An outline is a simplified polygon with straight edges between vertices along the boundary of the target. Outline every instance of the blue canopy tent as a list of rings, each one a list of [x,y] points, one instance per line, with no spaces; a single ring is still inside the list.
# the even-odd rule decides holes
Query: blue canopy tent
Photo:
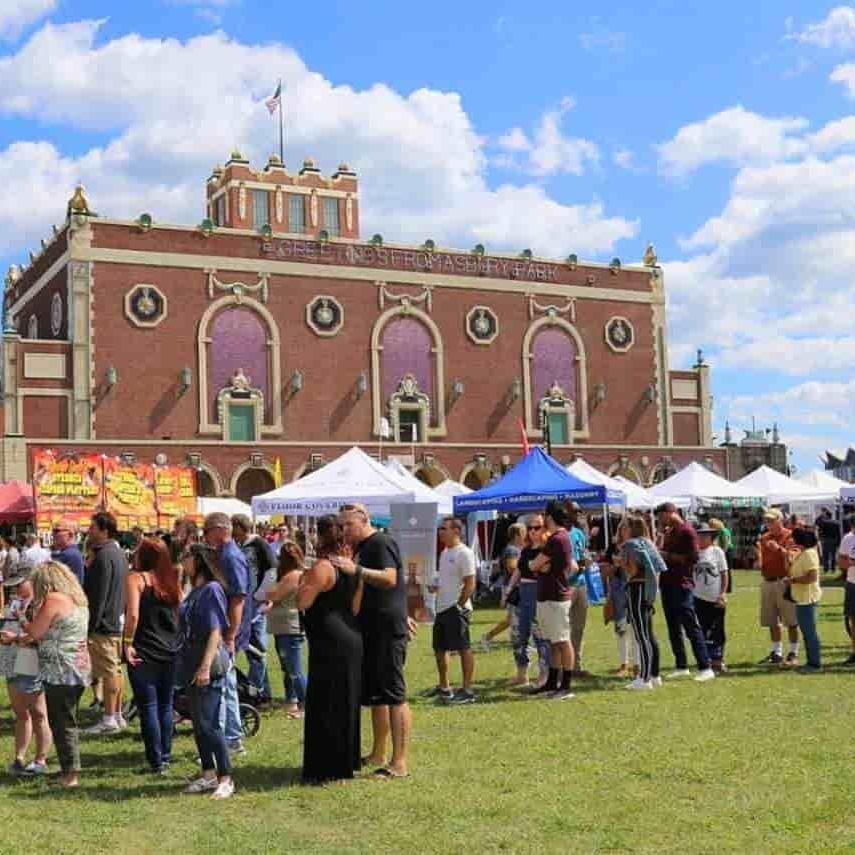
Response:
[[[583,506],[624,505],[624,495],[602,485],[588,483],[573,475],[537,446],[513,468],[500,479],[478,491],[454,497],[454,514],[466,514],[474,511],[493,510],[499,512],[517,512],[540,509],[551,499],[572,500]]]

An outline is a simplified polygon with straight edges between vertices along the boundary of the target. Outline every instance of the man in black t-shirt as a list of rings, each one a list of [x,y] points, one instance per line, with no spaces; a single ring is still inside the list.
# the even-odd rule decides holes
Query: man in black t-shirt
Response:
[[[371,707],[374,742],[372,751],[362,762],[380,767],[376,773],[388,777],[402,777],[408,775],[407,754],[413,717],[406,699],[406,685],[404,673],[409,627],[406,605],[406,581],[398,546],[391,537],[373,528],[366,508],[362,505],[345,505],[341,511],[341,521],[345,537],[354,550],[354,560],[336,557],[332,562],[341,572],[361,578],[365,584],[359,619],[364,644],[362,704]],[[387,764],[387,748],[390,732],[392,740],[392,756]]]

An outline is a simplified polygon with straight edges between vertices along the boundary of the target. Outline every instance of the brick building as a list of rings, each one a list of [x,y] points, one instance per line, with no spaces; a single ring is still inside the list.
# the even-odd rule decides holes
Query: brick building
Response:
[[[559,261],[520,255],[442,249],[428,239],[418,247],[360,238],[358,178],[345,164],[326,179],[310,160],[294,175],[275,157],[257,171],[235,151],[224,168],[217,167],[207,182],[207,217],[197,226],[159,224],[154,211],[128,223],[96,215],[80,187],[69,202],[67,220],[26,269],[11,268],[6,279],[3,371],[4,419],[0,473],[4,479],[28,477],[33,448],[46,447],[123,455],[150,462],[189,462],[198,468],[201,493],[247,496],[271,488],[274,461],[279,457],[285,478],[295,478],[357,443],[371,453],[401,454],[428,483],[450,477],[478,487],[519,457],[522,429],[533,444],[548,430],[555,456],[568,462],[578,454],[599,468],[649,484],[694,459],[726,473],[725,451],[712,448],[709,370],[701,358],[693,371],[669,371],[663,273],[651,248],[640,265],[587,263],[572,256]]]

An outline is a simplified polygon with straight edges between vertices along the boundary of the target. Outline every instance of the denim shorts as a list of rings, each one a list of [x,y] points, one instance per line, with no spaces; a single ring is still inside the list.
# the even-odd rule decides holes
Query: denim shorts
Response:
[[[39,675],[32,676],[28,675],[16,675],[7,678],[7,685],[14,687],[18,692],[29,694],[36,694],[43,691],[42,681]]]

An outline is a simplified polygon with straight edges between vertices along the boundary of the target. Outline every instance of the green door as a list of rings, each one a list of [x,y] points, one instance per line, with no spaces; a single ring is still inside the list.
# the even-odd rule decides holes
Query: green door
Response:
[[[419,435],[420,421],[420,410],[401,410],[399,413],[399,442],[418,442],[420,439]]]
[[[229,405],[229,422],[228,424],[230,441],[245,442],[252,442],[256,441],[255,429],[255,407],[241,404],[235,404],[233,403]]]
[[[569,444],[567,417],[564,412],[556,412],[554,413],[549,413],[549,437],[552,444]]]

